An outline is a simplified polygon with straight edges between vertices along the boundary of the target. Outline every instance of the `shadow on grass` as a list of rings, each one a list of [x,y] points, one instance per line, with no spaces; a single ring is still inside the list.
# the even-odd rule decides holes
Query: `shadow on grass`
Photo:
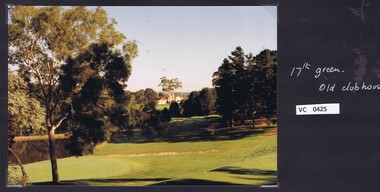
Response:
[[[277,184],[277,178],[260,178],[244,177],[238,176],[234,178],[249,180],[260,181],[265,181],[268,183],[265,185],[273,185]]]
[[[72,180],[68,180],[62,181],[58,184],[54,184],[51,182],[45,182],[33,183],[33,185],[95,185],[92,183],[126,183],[145,182],[159,182],[171,179],[169,178],[147,178],[139,179],[135,178],[123,179],[109,179],[105,178],[107,179],[86,179]]]
[[[253,169],[249,169],[238,167],[231,166],[227,166],[225,167],[224,167],[212,170],[211,172],[223,172],[235,175],[237,175],[233,177],[246,180],[259,181],[265,181],[266,185],[276,185],[278,181],[277,178],[277,171],[269,170]]]
[[[268,170],[252,169],[247,169],[238,167],[228,166],[226,167],[224,167],[212,170],[212,172],[224,172],[232,174],[247,175],[251,175],[268,176],[275,176],[277,175],[277,171]]]
[[[226,182],[212,181],[208,180],[194,179],[183,179],[179,180],[175,180],[167,181],[159,183],[157,183],[150,186],[158,186],[169,185],[173,186],[178,185],[241,185],[239,184],[232,183]]]
[[[194,132],[181,132],[180,134],[174,135],[169,136],[165,138],[163,138],[163,141],[176,143],[174,142],[189,142],[210,141],[232,140],[234,140],[241,139],[247,137],[260,134],[266,132],[263,130],[254,130],[256,129],[249,130],[229,129],[231,130],[225,129],[220,129],[215,131],[217,132],[213,134],[212,132],[205,130]]]
[[[241,139],[247,137],[264,133],[274,126],[259,127],[252,129],[250,125],[237,127],[234,128],[228,127],[226,123],[219,117],[205,117],[203,118],[190,118],[184,121],[170,123],[170,127],[168,130],[166,135],[161,137],[157,137],[153,139],[147,139],[140,137],[136,137],[131,140],[125,140],[126,136],[120,135],[118,139],[113,141],[113,143],[140,143],[163,142],[170,142],[174,143],[179,142],[191,142],[210,141],[233,140]]]
[[[197,179],[188,179],[170,180],[170,178],[147,178],[139,179],[135,178],[123,179],[114,178],[114,179],[106,179],[88,179],[70,180],[62,181],[58,184],[54,184],[51,182],[47,182],[33,183],[33,185],[84,185],[82,186],[91,185],[96,186],[97,184],[100,185],[109,184],[111,187],[112,183],[119,185],[116,183],[141,183],[141,186],[146,185],[146,182],[155,183],[149,186],[169,186],[194,185],[201,185],[205,186],[210,185],[243,185],[241,184],[226,182],[216,181]],[[223,172],[235,175],[236,178],[248,180],[255,180],[266,181],[266,184],[277,184],[277,171],[268,170],[252,169],[248,169],[237,167],[229,166],[211,170],[211,172]],[[266,176],[269,178],[259,178],[262,176]],[[260,176],[257,178],[251,177],[253,176]]]

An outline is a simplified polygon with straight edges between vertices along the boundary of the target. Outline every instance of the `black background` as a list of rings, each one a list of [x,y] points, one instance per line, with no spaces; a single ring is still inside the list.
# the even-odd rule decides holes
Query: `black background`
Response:
[[[311,1],[289,0],[273,0],[209,1],[194,0],[182,1],[178,0],[126,1],[114,1],[106,3],[102,1],[60,1],[56,3],[45,0],[24,1],[7,0],[1,4],[0,13],[1,22],[0,29],[1,54],[0,75],[0,117],[2,127],[1,131],[0,170],[0,191],[31,191],[35,192],[54,191],[112,191],[199,191],[221,191],[310,192],[337,192],[380,191],[380,129],[379,122],[380,106],[379,102],[380,91],[364,92],[319,92],[318,88],[321,83],[336,83],[340,86],[353,80],[354,63],[350,48],[351,40],[356,38],[354,29],[357,24],[350,16],[346,9],[352,4],[359,3],[363,0],[315,0]],[[278,141],[278,158],[279,188],[268,188],[237,186],[142,187],[102,187],[32,186],[24,188],[6,188],[7,146],[6,131],[7,93],[7,47],[6,4],[41,5],[104,5],[199,6],[278,5],[278,110],[279,114]],[[333,115],[295,116],[297,104],[340,103],[340,115]],[[300,78],[290,77],[292,67],[302,66],[304,62],[308,62],[314,67],[334,66],[345,70],[345,73],[334,75],[325,75],[321,78],[315,79],[312,72],[302,73]],[[374,41],[380,40],[379,34],[374,33],[370,35]],[[372,83],[379,83],[379,80],[372,80]]]

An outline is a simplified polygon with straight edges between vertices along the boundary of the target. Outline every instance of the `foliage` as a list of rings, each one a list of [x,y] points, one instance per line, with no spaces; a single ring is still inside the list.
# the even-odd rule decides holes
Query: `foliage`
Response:
[[[211,88],[203,88],[200,92],[199,100],[200,102],[200,112],[202,112],[198,115],[209,115],[214,114],[215,110],[216,94],[216,93],[215,89]]]
[[[31,97],[26,82],[20,77],[15,73],[8,71],[8,137],[21,136],[36,133],[43,132],[43,125],[45,118],[45,111],[41,106],[39,101]]]
[[[126,53],[125,57],[128,62],[132,62],[134,58],[135,59],[139,54],[138,52],[138,48],[137,41],[135,40],[131,40],[133,41],[129,41],[123,45],[123,52]]]
[[[92,11],[84,7],[74,7],[66,9],[56,6],[48,7],[16,6],[9,9],[10,17],[10,23],[8,27],[9,64],[17,66],[20,74],[22,74],[25,79],[34,84],[33,91],[36,96],[43,105],[46,113],[45,121],[49,136],[49,151],[51,159],[53,182],[59,183],[58,168],[55,153],[55,148],[54,131],[61,125],[63,121],[71,116],[73,112],[72,100],[66,98],[67,90],[62,94],[60,88],[60,79],[59,78],[62,73],[60,66],[70,57],[74,57],[88,49],[90,44],[95,43],[113,45],[117,45],[123,42],[125,38],[123,34],[116,31],[114,27],[117,22],[113,19],[108,19],[105,10],[99,7]],[[92,78],[85,86],[89,88],[99,85],[106,86],[113,84],[121,90],[117,80],[124,76],[118,70],[98,69],[106,71],[105,77],[110,81],[107,85],[103,84],[98,78]],[[100,94],[100,90],[96,88],[94,90],[80,93],[83,95],[94,93]],[[96,110],[85,117],[100,118]],[[83,110],[92,108],[89,106],[76,106]],[[128,58],[133,58],[136,54],[132,52]],[[125,46],[124,50],[130,49],[134,46]],[[93,74],[83,74],[84,79]],[[74,92],[79,93],[76,87],[72,87]],[[101,126],[101,122],[97,121],[96,126]],[[85,85],[81,84],[77,87],[82,87]],[[119,66],[111,66],[115,69]],[[115,95],[117,91],[110,93]],[[97,131],[98,135],[103,132]],[[97,67],[95,64],[90,67]],[[117,64],[121,62],[111,62]],[[85,100],[89,103],[91,100]]]
[[[21,175],[21,176],[18,174],[19,170],[14,166],[8,166],[7,175],[8,176],[7,178],[8,180],[7,185],[22,185],[24,186],[30,184],[31,182],[28,176],[26,175]]]
[[[232,127],[233,125],[233,121],[239,121],[243,124],[245,119],[250,119],[254,120],[255,116],[270,118],[270,117],[275,116],[276,108],[276,79],[277,53],[276,51],[264,50],[255,57],[251,54],[245,55],[243,50],[241,47],[237,47],[231,54],[232,55],[224,59],[222,64],[213,75],[213,84],[215,87],[217,95],[216,103],[217,111],[222,115],[224,119],[229,121]]]
[[[224,59],[222,64],[218,69],[218,71],[213,74],[213,84],[215,87],[217,94],[218,98],[216,102],[217,110],[223,117],[224,119],[228,120],[232,123],[233,113],[236,109],[236,104],[234,92],[234,87],[235,87],[233,83],[234,74],[234,70],[233,66],[228,59]]]
[[[177,79],[179,78],[169,79],[164,76],[160,78],[160,84],[157,86],[161,86],[163,91],[169,94],[169,99],[170,101],[174,99],[175,99],[174,92],[176,90],[182,88],[182,82]]]
[[[144,109],[142,110],[149,112],[154,111],[157,105],[158,96],[157,92],[150,88],[148,88],[144,90]]]
[[[191,116],[198,115],[200,112],[200,106],[199,99],[198,99],[200,95],[199,91],[192,91],[189,95],[187,100],[183,103],[184,112],[182,113],[186,116]]]
[[[153,132],[153,130],[157,132],[158,133],[158,137],[159,136],[165,135],[164,134],[168,128],[167,123],[171,121],[171,116],[169,110],[165,107],[162,111],[156,110],[151,111],[149,114],[149,119],[147,119],[145,124],[142,126],[143,130],[143,136],[150,138],[150,137]]]
[[[173,91],[177,89],[182,88],[182,83],[177,79],[179,78],[169,79],[164,76],[165,77],[161,77],[159,86],[163,87],[162,88],[162,91],[167,92]]]
[[[165,107],[162,111],[160,117],[160,121],[163,122],[170,122],[171,120],[171,114],[167,108]]]
[[[135,95],[126,95],[123,89],[131,73],[131,65],[122,53],[114,50],[109,44],[92,44],[89,49],[79,54],[74,58],[69,58],[66,65],[62,65],[62,74],[60,78],[62,94],[66,100],[71,102],[73,111],[69,119],[69,126],[72,132],[71,143],[68,147],[74,155],[81,155],[91,153],[94,146],[104,141],[109,141],[112,132],[115,131],[115,127],[126,128],[129,124],[133,124],[132,119],[140,116],[133,114],[134,106],[129,105],[125,108],[127,100],[131,104],[135,103],[138,104],[143,101],[132,102],[139,99],[138,93]],[[129,117],[132,113],[133,118]]]
[[[152,133],[152,126],[156,126],[155,117],[156,110],[155,109],[157,104],[158,94],[152,89],[148,88],[144,90],[140,90],[136,92],[132,93],[130,99],[127,99],[127,103],[126,107],[127,111],[126,115],[128,116],[129,120],[127,126],[128,132],[128,137],[133,137],[133,129],[140,126],[143,130],[143,135],[145,135],[149,138]]]
[[[188,99],[183,103],[184,112],[183,112],[185,116],[192,116],[196,115],[201,116],[213,114],[215,111],[216,93],[215,89],[211,88],[203,88],[202,90],[198,91],[192,91],[189,95]]]
[[[170,108],[169,106],[169,111],[172,117],[176,117],[180,116],[180,108],[179,104],[175,101],[171,101]]]
[[[11,159],[11,157],[15,158],[22,172],[22,176],[17,176],[17,169],[14,169],[14,167],[9,167],[8,172],[9,176],[8,178],[9,184],[14,185],[25,185],[29,183],[28,176],[18,155],[13,151],[11,147],[14,142],[13,140],[15,136],[20,136],[38,133],[42,131],[43,124],[45,119],[45,112],[41,106],[40,102],[30,96],[26,82],[20,77],[16,74],[8,71],[8,129],[7,127],[8,135],[8,154]]]
[[[255,58],[255,65],[250,65],[248,71],[249,74],[248,79],[250,82],[254,82],[248,90],[251,100],[255,101],[253,106],[255,115],[260,118],[264,117],[269,119],[276,116],[277,107],[276,98],[277,90],[276,92],[277,66],[277,51],[271,51],[266,49],[260,52]]]

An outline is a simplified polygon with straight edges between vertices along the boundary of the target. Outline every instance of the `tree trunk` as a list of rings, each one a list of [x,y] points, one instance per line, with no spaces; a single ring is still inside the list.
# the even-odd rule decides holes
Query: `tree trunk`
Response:
[[[23,166],[21,161],[19,157],[12,149],[8,147],[8,151],[16,160],[22,172],[23,177],[23,181],[22,185],[24,185],[24,187],[27,183],[27,176],[24,166]]]
[[[50,126],[49,131],[48,139],[49,143],[49,151],[51,164],[52,172],[53,183],[55,184],[59,183],[59,177],[58,173],[57,158],[55,152],[55,137],[54,128],[53,130]]]

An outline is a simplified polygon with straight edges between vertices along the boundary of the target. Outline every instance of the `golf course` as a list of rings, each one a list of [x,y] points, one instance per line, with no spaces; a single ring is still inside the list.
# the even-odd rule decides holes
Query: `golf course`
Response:
[[[179,185],[262,185],[277,184],[277,127],[260,124],[253,128],[249,126],[238,126],[234,128],[224,127],[225,125],[218,116],[199,116],[184,118],[173,118],[165,136],[148,139],[140,138],[138,134],[134,139],[129,140],[122,134],[115,136],[112,143],[104,143],[96,147],[93,154],[85,156],[62,158],[58,159],[59,173],[62,185],[118,186]],[[24,165],[32,185],[45,185],[51,183],[51,177],[50,160],[45,160]]]
[[[7,10],[8,20],[8,120],[7,127],[8,157],[7,184],[11,186],[50,185],[99,186],[247,185],[252,186],[277,185],[277,32],[276,6],[223,7],[151,6],[144,7],[126,6],[115,7],[73,6],[34,6],[10,5]]]

